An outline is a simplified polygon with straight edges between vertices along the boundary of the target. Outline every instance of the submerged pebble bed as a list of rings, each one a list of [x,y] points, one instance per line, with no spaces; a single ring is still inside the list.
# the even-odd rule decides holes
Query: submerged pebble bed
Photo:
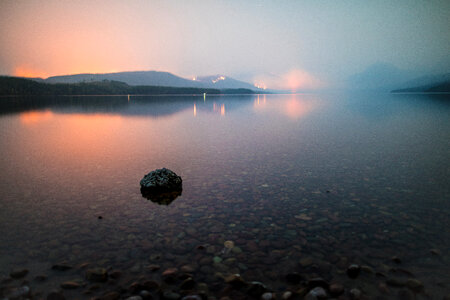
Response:
[[[2,161],[2,166],[16,165],[11,177],[3,176],[0,188],[2,199],[0,203],[1,236],[0,255],[0,299],[296,299],[448,299],[450,287],[450,249],[448,189],[437,176],[421,177],[416,174],[431,174],[432,168],[412,168],[410,159],[417,154],[379,158],[380,151],[361,157],[357,145],[339,144],[339,137],[322,145],[313,137],[304,137],[298,132],[281,134],[268,142],[245,141],[246,132],[218,137],[233,126],[226,122],[211,135],[202,132],[202,148],[183,142],[183,155],[164,144],[165,154],[157,151],[143,159],[151,144],[147,142],[131,154],[107,144],[101,156],[70,165],[73,159],[43,152],[33,153],[34,148],[26,145],[32,161]],[[167,205],[159,205],[142,197],[138,183],[145,171],[170,166],[183,180],[183,194]],[[15,179],[33,172],[27,182]],[[143,126],[139,119],[130,136]],[[160,165],[172,157],[171,165]],[[291,137],[291,144],[281,144]],[[125,138],[125,145],[132,144]]]

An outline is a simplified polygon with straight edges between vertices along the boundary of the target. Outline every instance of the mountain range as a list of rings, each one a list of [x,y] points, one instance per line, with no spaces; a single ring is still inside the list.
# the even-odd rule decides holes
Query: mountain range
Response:
[[[105,73],[93,74],[89,73],[58,76],[53,76],[46,79],[37,78],[33,78],[33,80],[45,83],[82,83],[97,82],[106,80],[111,81],[118,81],[123,82],[131,86],[159,86],[170,87],[223,89],[250,89],[254,91],[262,91],[251,84],[222,75],[217,75],[197,77],[191,80],[180,77],[168,72],[152,71],[133,71],[131,72]]]

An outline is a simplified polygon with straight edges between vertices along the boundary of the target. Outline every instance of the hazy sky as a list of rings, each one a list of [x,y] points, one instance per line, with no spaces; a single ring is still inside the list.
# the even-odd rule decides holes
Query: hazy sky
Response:
[[[426,72],[448,72],[450,67],[450,1],[417,1],[413,0],[371,1],[300,1],[197,1],[193,0],[101,1],[90,0],[64,1],[41,1],[0,0],[0,74],[46,77],[56,75],[91,72],[105,72],[135,70],[162,70],[186,77],[197,75],[224,74],[241,79],[261,81],[274,87],[283,87],[283,85],[324,86],[330,85],[377,62],[391,63],[402,69]]]

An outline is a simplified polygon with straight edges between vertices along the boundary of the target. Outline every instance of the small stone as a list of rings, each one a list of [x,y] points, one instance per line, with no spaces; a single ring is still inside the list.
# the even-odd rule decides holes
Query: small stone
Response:
[[[109,278],[110,277],[113,279],[119,279],[121,277],[122,273],[122,272],[118,270],[114,270],[109,274]]]
[[[302,281],[302,277],[299,273],[295,272],[291,272],[293,273],[288,273],[285,278],[286,278],[286,281],[291,284],[295,284],[293,285],[300,283],[301,279]]]
[[[181,296],[177,293],[170,291],[164,291],[162,297],[163,299],[168,300],[178,300]]]
[[[293,293],[291,291],[287,291],[282,294],[282,299],[284,300],[288,300],[292,298],[293,297]]]
[[[159,266],[161,265],[152,264],[148,266],[147,265],[147,269],[151,271],[152,272],[158,271],[161,267]]]
[[[361,267],[361,271],[362,271],[368,274],[373,274],[375,273],[373,269],[374,268],[369,267],[371,266],[364,265],[362,266]]]
[[[408,279],[406,282],[406,286],[413,291],[417,293],[421,292],[424,288],[424,286],[422,282],[416,279]]]
[[[401,263],[401,259],[399,257],[395,256],[391,258],[393,262],[397,263],[395,264],[400,264]]]
[[[73,267],[65,263],[59,263],[61,264],[57,264],[52,266],[52,270],[60,271],[64,271],[72,269]]]
[[[217,256],[216,255],[213,259],[214,264],[215,263],[219,263],[222,262],[222,258]]]
[[[324,288],[320,287],[316,287],[310,291],[309,292],[305,297],[306,300],[327,299],[327,294]]]
[[[441,251],[438,249],[430,249],[430,253],[433,255],[439,256],[441,255]]]
[[[99,282],[103,282],[107,281],[108,275],[107,270],[103,268],[91,268],[93,269],[88,269],[86,272],[86,279],[88,279],[90,281]]]
[[[378,286],[378,289],[381,293],[386,294],[390,294],[390,292],[388,286],[387,287],[386,283],[380,282]]]
[[[341,284],[335,283],[334,283],[329,286],[329,288],[330,294],[334,297],[340,296],[340,295],[344,293],[344,288]]]
[[[109,292],[100,297],[99,300],[116,300],[120,299],[120,294],[118,292],[114,291],[110,292]]]
[[[139,293],[139,297],[140,296],[144,299],[151,300],[149,299],[153,299],[153,298],[152,294],[148,291],[147,290],[143,290]]]
[[[360,290],[356,288],[354,288],[350,290],[350,296],[352,300],[357,300],[361,299],[361,294],[362,294]]]
[[[20,287],[11,289],[6,291],[5,295],[7,300],[8,299],[22,299],[26,297],[27,298],[30,296],[31,290],[29,286],[22,286]],[[2,295],[3,297],[3,289],[1,289]],[[5,299],[5,298],[1,298],[4,299]]]
[[[275,299],[275,298],[274,294],[270,292],[267,292],[263,294],[262,293],[261,300],[271,300]]]
[[[133,296],[126,298],[126,300],[142,300],[144,299],[140,296]]]
[[[47,276],[46,275],[42,275],[42,274],[40,275],[36,275],[34,279],[34,280],[38,282],[42,282],[46,280],[47,280]]]
[[[162,274],[162,278],[163,276],[164,281],[169,282],[174,282],[178,273],[178,269],[176,268],[167,268]]]
[[[406,281],[401,279],[395,278],[389,278],[386,280],[386,284],[390,286],[397,287],[402,287],[406,285]]]
[[[302,259],[299,261],[301,267],[307,267],[313,264],[313,259],[311,257],[307,257]]]
[[[229,240],[230,241],[225,241],[224,244],[225,248],[230,249],[232,249],[234,246],[234,242]]]
[[[46,299],[49,300],[64,300],[66,299],[62,293],[54,291],[54,292],[49,293]]]
[[[228,284],[232,285],[232,286],[237,288],[240,287],[247,285],[247,284],[242,278],[240,274],[233,274],[225,278],[225,282]]]
[[[60,284],[61,288],[66,289],[76,289],[80,287],[80,284],[74,281],[67,281]]]
[[[181,283],[180,288],[182,290],[190,290],[194,288],[196,283],[195,282],[191,277],[190,277],[186,279]]]
[[[351,264],[347,269],[347,273],[348,277],[352,278],[352,279],[356,278],[359,274],[361,269],[359,265],[355,264]]]
[[[406,289],[403,289],[399,291],[398,290],[397,299],[402,300],[414,300],[416,298],[412,292]]]
[[[196,270],[195,269],[193,266],[189,265],[185,265],[181,267],[180,270],[185,273],[192,273]]]
[[[189,295],[184,297],[180,300],[202,300],[202,297],[198,295]]]
[[[10,277],[14,279],[19,279],[24,277],[28,274],[29,270],[25,269],[15,269],[10,272]]]
[[[329,283],[325,280],[322,278],[319,277],[315,278],[308,280],[308,288],[311,289],[315,288],[316,287],[321,287],[325,289],[328,289],[329,287]]]
[[[254,282],[250,282],[249,285],[247,292],[248,294],[253,296],[255,297],[259,297],[266,292],[267,292],[267,288],[263,283],[256,281],[252,281]]]

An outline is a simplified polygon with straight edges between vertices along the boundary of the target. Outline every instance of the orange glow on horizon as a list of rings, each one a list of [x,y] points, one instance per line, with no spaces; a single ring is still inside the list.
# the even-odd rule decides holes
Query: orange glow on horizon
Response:
[[[31,68],[23,66],[19,66],[14,69],[13,75],[19,77],[34,78],[38,77],[42,78],[46,78],[47,76],[48,75],[44,72]]]

